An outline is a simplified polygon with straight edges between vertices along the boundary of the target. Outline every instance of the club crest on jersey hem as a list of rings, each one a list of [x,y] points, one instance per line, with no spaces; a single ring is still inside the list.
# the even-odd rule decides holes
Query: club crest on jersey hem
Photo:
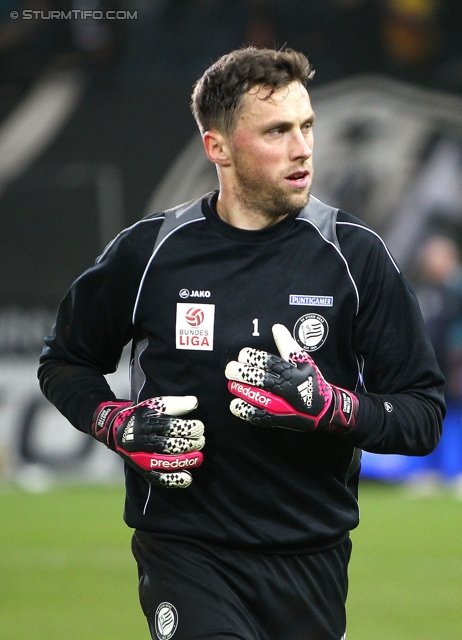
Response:
[[[295,339],[304,350],[310,352],[317,350],[324,344],[328,336],[329,328],[327,321],[323,316],[311,312],[300,317],[295,324],[293,334]]]
[[[155,616],[155,629],[156,635],[159,640],[169,640],[174,634],[178,625],[178,614],[176,608],[171,603],[163,602],[157,608]]]

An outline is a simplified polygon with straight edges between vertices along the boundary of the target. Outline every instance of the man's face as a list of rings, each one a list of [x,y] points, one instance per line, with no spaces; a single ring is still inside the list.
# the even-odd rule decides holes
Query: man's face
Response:
[[[312,180],[313,121],[314,115],[309,96],[305,88],[298,81],[276,91],[269,98],[265,98],[269,90],[263,88],[250,90],[243,98],[242,108],[239,113],[237,125],[229,140],[232,175],[232,189],[237,200],[248,209],[264,215],[274,221],[293,210],[301,210],[308,202]]]

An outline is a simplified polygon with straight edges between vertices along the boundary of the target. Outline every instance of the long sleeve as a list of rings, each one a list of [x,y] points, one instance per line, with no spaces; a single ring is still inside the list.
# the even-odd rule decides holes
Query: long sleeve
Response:
[[[153,242],[152,233],[147,233],[148,223],[150,232],[159,228],[159,222],[150,220],[141,222],[120,234],[97,261],[95,265],[80,276],[72,285],[64,297],[59,307],[53,334],[45,339],[45,347],[41,355],[38,375],[42,392],[75,427],[84,432],[90,432],[91,419],[98,404],[115,398],[105,378],[105,374],[115,372],[124,347],[133,337],[132,316],[140,281],[152,250]]]
[[[361,232],[356,228],[356,237],[361,243],[362,265],[351,256],[350,265],[358,286],[359,310],[353,332],[354,348],[363,366],[363,389],[359,395],[360,402],[357,427],[344,438],[350,443],[369,452],[415,455],[425,455],[435,448],[441,436],[445,406],[443,394],[443,379],[414,294],[408,282],[394,262],[380,239],[367,231]],[[343,232],[350,235],[349,248],[354,248],[352,226],[345,225]],[[364,234],[368,234],[369,251],[365,251]]]

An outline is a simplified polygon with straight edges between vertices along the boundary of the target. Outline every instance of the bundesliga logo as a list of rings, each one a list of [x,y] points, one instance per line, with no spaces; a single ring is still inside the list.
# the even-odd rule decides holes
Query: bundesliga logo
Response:
[[[186,312],[185,317],[187,323],[191,326],[199,326],[203,322],[205,317],[204,313],[202,309],[197,307],[192,307]]]
[[[177,349],[202,350],[213,351],[214,325],[215,305],[203,303],[192,307],[190,303],[177,303],[176,325],[175,329]]]

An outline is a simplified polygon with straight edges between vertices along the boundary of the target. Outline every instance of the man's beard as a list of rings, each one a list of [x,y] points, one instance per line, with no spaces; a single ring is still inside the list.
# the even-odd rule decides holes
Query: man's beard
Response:
[[[308,203],[310,195],[310,188],[299,193],[294,192],[290,193],[281,187],[273,184],[266,185],[263,177],[260,179],[257,172],[247,171],[245,167],[237,161],[235,168],[235,172],[238,183],[234,189],[234,195],[237,201],[249,212],[254,212],[265,217],[273,224],[283,217],[292,212],[299,211],[305,207]]]

